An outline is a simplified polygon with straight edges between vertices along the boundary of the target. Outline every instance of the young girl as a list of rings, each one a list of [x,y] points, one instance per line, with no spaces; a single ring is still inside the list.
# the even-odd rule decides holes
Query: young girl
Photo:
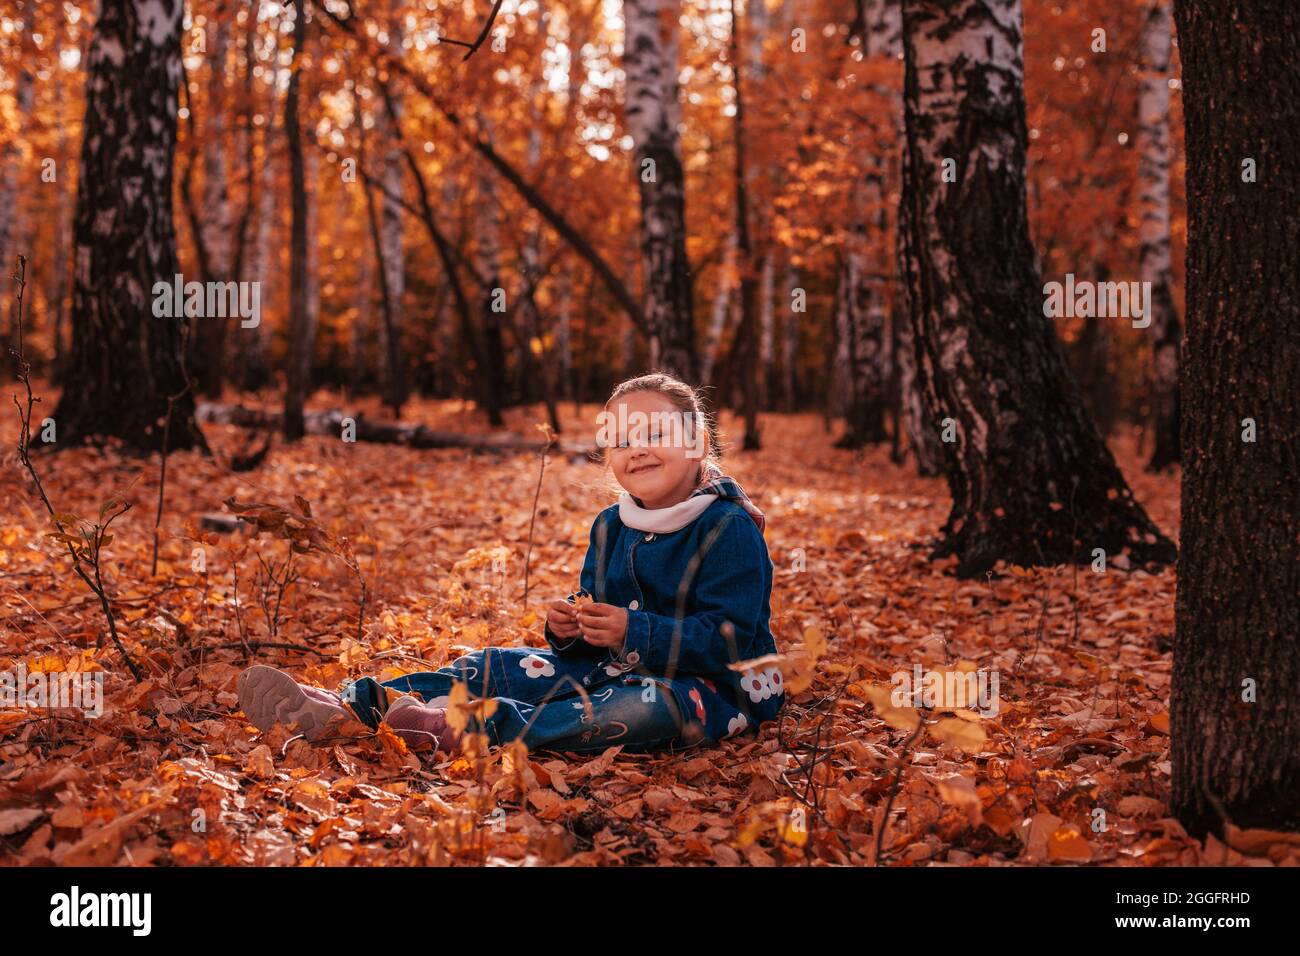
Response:
[[[717,468],[713,437],[694,389],[666,374],[649,374],[621,383],[606,404],[600,444],[606,447],[606,463],[623,490],[616,504],[599,513],[592,526],[578,592],[549,605],[544,632],[550,648],[482,648],[439,670],[411,674],[382,683],[367,677],[346,685],[339,695],[294,681],[288,674],[260,664],[241,673],[237,694],[246,717],[262,731],[283,723],[313,740],[329,736],[336,719],[354,716],[374,729],[382,719],[411,746],[429,743],[440,753],[459,753],[459,735],[448,726],[445,706],[454,683],[463,682],[472,696],[495,698],[490,713],[469,723],[498,745],[520,738],[530,751],[598,752],[618,743],[630,751],[684,747],[733,735],[776,716],[785,698],[778,668],[732,670],[727,665],[776,653],[769,626],[772,565],[763,536],[764,516],[736,483]]]

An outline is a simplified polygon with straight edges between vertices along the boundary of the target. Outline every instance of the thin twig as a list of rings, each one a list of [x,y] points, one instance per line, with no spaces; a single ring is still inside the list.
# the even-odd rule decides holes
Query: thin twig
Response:
[[[16,376],[26,389],[26,410],[15,393],[12,400],[20,415],[19,459],[28,473],[57,531],[57,536],[65,545],[72,559],[74,571],[98,598],[107,621],[111,638],[137,683],[143,681],[143,675],[120,640],[110,602],[102,582],[100,564],[100,554],[105,542],[109,525],[131,508],[131,503],[116,497],[110,499],[101,510],[99,523],[94,524],[89,535],[81,528],[81,538],[86,542],[86,550],[93,566],[94,580],[83,567],[81,553],[66,529],[63,519],[51,503],[30,457],[31,419],[34,405],[40,400],[34,396],[30,381],[30,365],[25,358],[23,334],[23,301],[25,290],[26,257],[19,255],[17,259],[17,272],[10,277],[16,282],[15,322],[17,331],[17,349],[10,349],[16,360]],[[104,515],[112,509],[116,509],[105,522]]]
[[[549,452],[555,442],[555,436],[548,425],[541,426],[546,439],[546,443],[540,452],[540,467],[531,511],[525,564],[524,593],[523,600],[524,610],[527,610],[529,590],[529,576],[535,523],[539,499]]]
[[[888,824],[889,815],[901,785],[902,776],[906,768],[904,761],[909,754],[912,746],[920,735],[925,725],[925,718],[918,714],[920,718],[916,727],[905,742],[902,750],[897,759],[898,763],[890,792],[883,810],[877,830],[873,865],[880,866],[884,837]]]

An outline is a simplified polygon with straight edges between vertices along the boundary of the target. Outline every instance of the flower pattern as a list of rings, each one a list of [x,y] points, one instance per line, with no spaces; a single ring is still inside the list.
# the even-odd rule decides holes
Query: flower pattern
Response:
[[[744,673],[741,682],[741,687],[748,695],[750,700],[755,703],[766,700],[772,696],[772,689],[767,672],[757,672],[749,670]]]
[[[528,677],[535,679],[554,676],[555,670],[553,663],[549,660],[537,655],[528,655],[520,659],[519,663]]]
[[[746,717],[743,713],[738,713],[728,721],[726,736],[730,737],[743,732],[748,726],[748,721]]]
[[[784,686],[783,677],[780,670],[776,667],[772,667],[766,672],[773,696],[779,696],[784,693]]]

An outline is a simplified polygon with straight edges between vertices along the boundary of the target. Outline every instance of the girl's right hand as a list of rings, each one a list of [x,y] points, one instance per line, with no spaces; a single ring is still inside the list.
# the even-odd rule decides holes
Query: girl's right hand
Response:
[[[571,638],[579,636],[580,632],[575,607],[564,600],[558,600],[551,603],[548,608],[546,622],[548,628],[557,636],[561,638]]]

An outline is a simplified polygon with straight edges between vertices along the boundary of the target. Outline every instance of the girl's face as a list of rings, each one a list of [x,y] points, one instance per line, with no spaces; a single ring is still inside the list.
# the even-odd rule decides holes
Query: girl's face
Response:
[[[609,454],[610,465],[620,486],[650,509],[664,508],[685,500],[696,486],[702,461],[700,438],[691,431],[695,424],[688,413],[682,413],[663,395],[650,391],[638,391],[621,396],[607,407],[612,421],[618,423]]]

